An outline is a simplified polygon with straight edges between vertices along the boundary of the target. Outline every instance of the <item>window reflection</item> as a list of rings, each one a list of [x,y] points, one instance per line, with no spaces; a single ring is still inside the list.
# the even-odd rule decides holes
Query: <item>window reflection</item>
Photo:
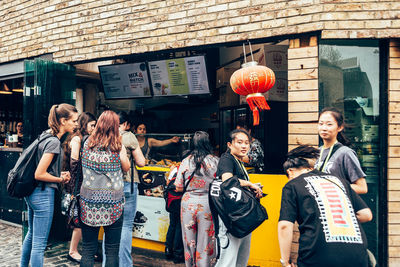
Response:
[[[363,225],[368,239],[369,248],[377,258],[378,246],[378,220],[380,213],[378,206],[379,193],[378,186],[381,180],[379,169],[380,160],[379,139],[379,63],[379,41],[358,41],[321,41],[319,48],[319,109],[332,106],[341,110],[345,117],[345,135],[352,143],[352,147],[357,153],[363,169],[367,176],[368,194],[361,196],[374,213],[374,220]]]

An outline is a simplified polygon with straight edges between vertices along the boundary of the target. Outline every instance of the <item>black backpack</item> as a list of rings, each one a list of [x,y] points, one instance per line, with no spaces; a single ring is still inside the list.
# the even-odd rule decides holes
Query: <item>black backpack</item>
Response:
[[[35,179],[34,174],[36,170],[37,166],[36,160],[38,148],[39,144],[43,141],[49,138],[54,136],[47,132],[42,134],[24,150],[14,167],[14,168],[9,171],[7,181],[7,190],[8,194],[12,197],[18,198],[22,198],[30,195],[38,185],[38,181]]]
[[[243,238],[249,234],[265,221],[268,217],[267,211],[260,203],[252,191],[246,187],[242,187],[237,177],[233,175],[233,177],[223,182],[219,179],[214,181],[210,184],[209,197],[210,206],[212,213],[216,231],[216,236],[218,233],[218,216],[221,218],[229,233],[238,238]]]

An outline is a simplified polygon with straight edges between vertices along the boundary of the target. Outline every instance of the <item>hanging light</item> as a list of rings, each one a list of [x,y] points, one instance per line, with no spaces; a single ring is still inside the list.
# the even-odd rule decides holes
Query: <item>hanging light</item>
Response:
[[[275,82],[275,75],[272,70],[265,66],[261,66],[254,60],[253,56],[250,41],[249,43],[252,61],[247,63],[246,58],[245,45],[243,44],[244,55],[245,63],[241,67],[241,68],[233,73],[230,79],[230,83],[232,90],[236,93],[240,95],[246,96],[246,100],[249,106],[253,113],[253,125],[259,125],[259,110],[269,110],[270,108],[263,94],[269,90],[274,86]]]

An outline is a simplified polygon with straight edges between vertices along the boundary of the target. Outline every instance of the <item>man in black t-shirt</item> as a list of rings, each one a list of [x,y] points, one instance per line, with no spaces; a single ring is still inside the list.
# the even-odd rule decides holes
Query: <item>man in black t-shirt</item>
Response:
[[[283,188],[280,215],[278,226],[278,235],[281,251],[281,262],[283,266],[290,266],[289,261],[294,222],[298,221],[300,234],[298,257],[297,263],[299,267],[312,267],[316,266],[333,267],[359,266],[368,267],[367,244],[365,234],[360,223],[369,221],[373,218],[371,211],[364,202],[351,188],[347,181],[312,169],[313,163],[308,160],[303,153],[296,153],[302,156],[290,158],[284,163],[284,168],[290,180]],[[304,148],[315,149],[303,145],[300,150]]]

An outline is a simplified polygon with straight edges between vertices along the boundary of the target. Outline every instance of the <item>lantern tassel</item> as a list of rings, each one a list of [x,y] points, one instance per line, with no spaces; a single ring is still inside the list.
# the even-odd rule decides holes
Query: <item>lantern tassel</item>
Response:
[[[259,114],[259,110],[270,110],[270,108],[266,101],[265,97],[261,94],[259,93],[255,93],[257,94],[251,94],[246,97],[246,100],[249,106],[253,113],[253,124],[254,126],[259,125],[260,118]]]

